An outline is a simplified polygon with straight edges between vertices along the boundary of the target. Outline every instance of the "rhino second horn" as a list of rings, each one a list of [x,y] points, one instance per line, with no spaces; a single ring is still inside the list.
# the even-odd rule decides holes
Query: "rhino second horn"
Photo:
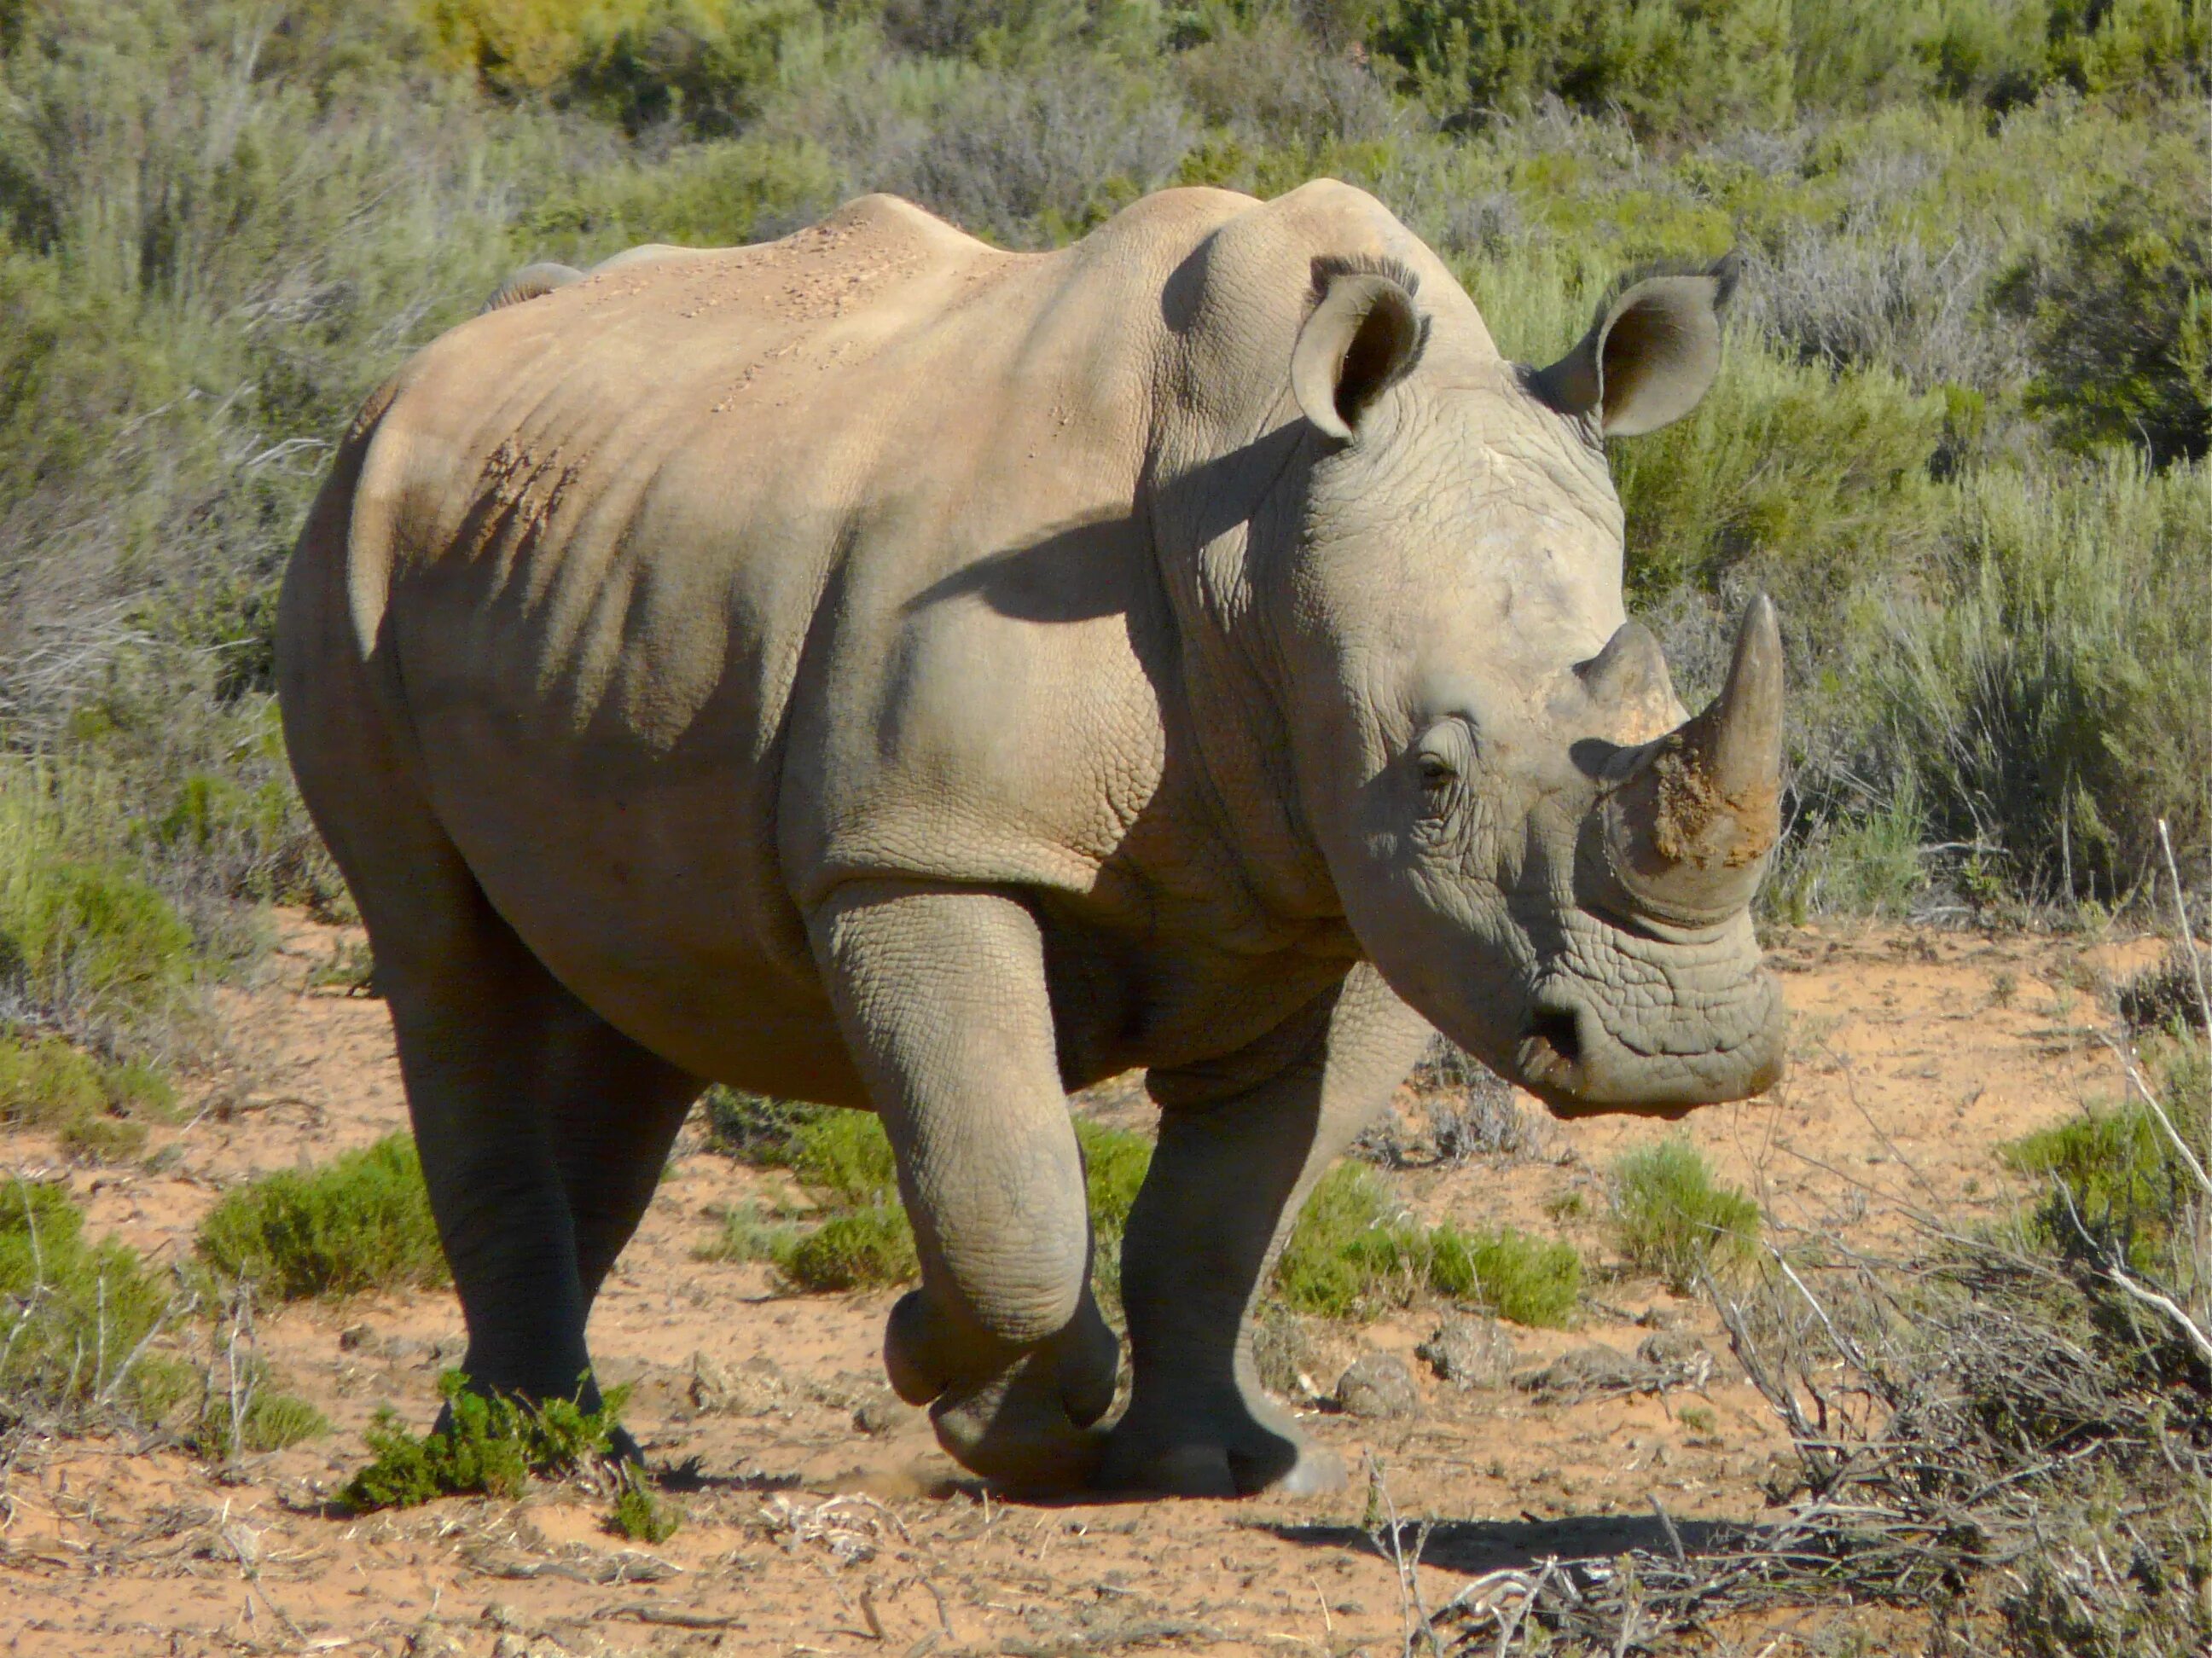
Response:
[[[1771,602],[1762,594],[1750,604],[1741,625],[1727,682],[1705,710],[1654,742],[1623,752],[1608,770],[1617,780],[1605,800],[1606,838],[1613,870],[1636,909],[1662,921],[1710,926],[1747,907],[1780,829],[1783,656],[1777,616]]]

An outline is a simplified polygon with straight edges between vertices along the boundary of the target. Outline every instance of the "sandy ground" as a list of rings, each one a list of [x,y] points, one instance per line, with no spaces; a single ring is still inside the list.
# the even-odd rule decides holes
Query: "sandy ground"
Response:
[[[438,1372],[460,1353],[459,1310],[447,1293],[294,1306],[263,1318],[258,1340],[286,1387],[318,1404],[336,1430],[220,1479],[184,1452],[105,1440],[30,1443],[0,1487],[0,1640],[8,1652],[52,1654],[381,1652],[538,1657],[607,1653],[1068,1654],[1172,1648],[1276,1654],[1402,1651],[1406,1590],[1362,1528],[1378,1488],[1406,1516],[1436,1519],[1416,1572],[1426,1606],[1493,1567],[1659,1543],[1659,1506],[1694,1542],[1696,1521],[1757,1518],[1783,1441],[1705,1309],[1600,1266],[1579,1328],[1509,1332],[1522,1370],[1595,1342],[1626,1354],[1657,1332],[1707,1345],[1711,1378],[1694,1392],[1605,1398],[1445,1385],[1413,1352],[1437,1322],[1433,1309],[1362,1328],[1310,1327],[1303,1366],[1320,1394],[1366,1347],[1403,1356],[1423,1390],[1417,1417],[1370,1420],[1308,1406],[1310,1427],[1355,1470],[1345,1493],[1302,1501],[1020,1506],[960,1478],[918,1413],[886,1402],[877,1347],[890,1296],[779,1298],[762,1269],[696,1261],[720,1208],[760,1190],[759,1179],[687,1136],[651,1212],[599,1305],[590,1337],[604,1377],[637,1383],[629,1417],[685,1521],[664,1546],[633,1547],[604,1529],[605,1495],[540,1483],[519,1503],[455,1498],[404,1514],[349,1517],[327,1500],[363,1458],[361,1430],[380,1404],[427,1424]],[[1787,932],[1773,947],[1796,1021],[1792,1075],[1768,1097],[1694,1114],[1682,1129],[1760,1204],[1777,1235],[1894,1242],[1912,1210],[1987,1217],[2017,1199],[1993,1148],[2118,1088],[2100,988],[2158,958],[2160,944],[1832,927]],[[0,1136],[0,1167],[70,1183],[92,1224],[161,1260],[187,1253],[198,1219],[224,1188],[258,1173],[319,1161],[405,1125],[383,1005],[307,984],[349,937],[285,914],[278,955],[257,984],[220,993],[236,1068],[196,1087],[190,1126],[159,1133],[141,1166],[69,1169],[38,1136]],[[1618,1117],[1547,1127],[1540,1155],[1393,1174],[1400,1191],[1425,1216],[1565,1235],[1603,1264],[1604,1169],[1622,1150],[1670,1130]],[[1753,1655],[1830,1650],[1856,1615],[1828,1608],[1685,1648]],[[1098,1108],[1121,1119],[1144,1114],[1126,1090]]]

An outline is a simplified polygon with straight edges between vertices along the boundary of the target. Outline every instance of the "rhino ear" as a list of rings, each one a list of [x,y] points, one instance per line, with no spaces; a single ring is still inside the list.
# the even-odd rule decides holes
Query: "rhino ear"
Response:
[[[1720,313],[1734,291],[1739,270],[1732,253],[1702,273],[1654,276],[1632,284],[1602,308],[1590,330],[1565,357],[1529,375],[1530,388],[1548,405],[1565,415],[1595,417],[1607,436],[1633,436],[1656,429],[1690,413],[1711,386],[1720,363]]]
[[[1316,278],[1322,297],[1297,337],[1291,359],[1291,386],[1302,412],[1318,428],[1340,441],[1351,440],[1364,413],[1386,389],[1411,370],[1425,344],[1429,323],[1414,304],[1411,272],[1401,270],[1378,270],[1316,266]]]

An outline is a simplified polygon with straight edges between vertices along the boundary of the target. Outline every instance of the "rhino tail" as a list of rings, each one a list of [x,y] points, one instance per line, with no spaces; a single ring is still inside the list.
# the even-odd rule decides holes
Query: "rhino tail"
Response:
[[[493,294],[481,308],[481,315],[540,297],[580,279],[583,273],[573,266],[550,261],[532,264],[514,274]]]

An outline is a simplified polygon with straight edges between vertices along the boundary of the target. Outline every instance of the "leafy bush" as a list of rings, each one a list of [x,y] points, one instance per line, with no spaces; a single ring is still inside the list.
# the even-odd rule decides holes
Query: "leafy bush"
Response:
[[[573,1400],[550,1400],[538,1405],[471,1390],[462,1372],[448,1371],[440,1378],[440,1392],[450,1412],[450,1425],[418,1436],[408,1431],[393,1412],[380,1409],[365,1436],[374,1458],[347,1483],[342,1500],[358,1511],[416,1506],[445,1496],[479,1493],[510,1500],[521,1495],[532,1472],[560,1476],[617,1456],[613,1437],[629,1394],[626,1386],[606,1389],[600,1409],[587,1412]]]
[[[1318,1183],[1302,1210],[1277,1265],[1273,1290],[1292,1310],[1333,1318],[1365,1317],[1385,1307],[1407,1305],[1417,1295],[1430,1294],[1484,1309],[1502,1318],[1534,1326],[1563,1326],[1572,1315],[1581,1287],[1581,1260],[1569,1244],[1531,1239],[1509,1228],[1497,1232],[1469,1231],[1448,1223],[1431,1230],[1405,1216],[1371,1172],[1349,1163],[1332,1169]]]
[[[1686,1138],[1673,1137],[1622,1155],[1612,1169],[1612,1224],[1617,1242],[1629,1266],[1659,1276],[1679,1293],[1686,1293],[1705,1272],[1723,1271],[1747,1260],[1756,1247],[1759,1217],[1756,1205],[1741,1192],[1716,1183],[1704,1157]]]
[[[412,1140],[404,1134],[395,1134],[310,1172],[280,1171],[226,1195],[201,1223],[198,1248],[202,1258],[219,1271],[283,1300],[356,1294],[379,1289],[441,1285],[449,1277]]]
[[[1389,8],[1375,36],[1378,47],[1405,67],[1415,84],[1437,111],[1463,121],[1526,112],[1547,94],[1592,111],[1619,106],[1644,131],[1674,131],[1698,124],[1769,125],[1789,115],[1792,97],[1787,7],[1770,0],[1651,0],[1626,7],[1595,0],[1409,0]]]
[[[2077,450],[2139,445],[2154,466],[2179,459],[2202,459],[2212,444],[2212,203],[2197,184],[2178,181],[2172,200],[2160,203],[2142,185],[2130,186],[2095,214],[2065,225],[2051,252],[2032,254],[2006,276],[1995,295],[2001,307],[2027,325],[2038,372],[2027,390],[2027,408],[2051,415],[2061,442]]]

